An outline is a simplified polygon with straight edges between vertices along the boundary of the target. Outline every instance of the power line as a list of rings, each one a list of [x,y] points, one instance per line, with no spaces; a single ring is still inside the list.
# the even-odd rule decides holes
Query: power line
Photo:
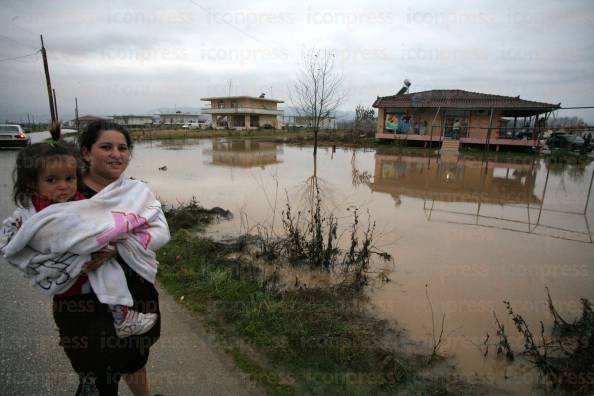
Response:
[[[23,41],[16,40],[8,36],[1,34],[0,35],[0,39],[3,39],[17,44],[28,48],[34,48],[37,46],[35,45],[34,45],[22,42]]]
[[[225,20],[225,18],[221,18],[220,21],[221,22],[226,25],[237,31],[243,35],[261,44],[266,46],[271,47],[271,46],[260,39],[254,35],[253,35],[246,31]],[[210,10],[198,3],[192,0],[188,1],[203,11],[208,14],[210,13]]]
[[[16,60],[18,59],[27,57],[35,55],[41,51],[39,48],[38,50],[33,53],[16,57],[10,58],[8,58],[0,59],[0,62],[8,61],[12,60]]]

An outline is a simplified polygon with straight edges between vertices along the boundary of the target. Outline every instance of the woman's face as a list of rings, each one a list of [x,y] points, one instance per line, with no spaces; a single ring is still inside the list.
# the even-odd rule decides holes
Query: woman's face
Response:
[[[130,158],[130,154],[125,136],[121,133],[115,130],[106,130],[101,132],[96,142],[91,147],[90,151],[84,147],[82,151],[83,158],[89,163],[89,173],[110,180],[116,180],[126,169]]]

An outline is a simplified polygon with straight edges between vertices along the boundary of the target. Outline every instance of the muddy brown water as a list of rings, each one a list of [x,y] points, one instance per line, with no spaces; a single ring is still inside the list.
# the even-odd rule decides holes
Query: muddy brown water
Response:
[[[516,311],[522,314],[537,334],[540,320],[551,324],[544,288],[548,286],[559,311],[570,320],[579,314],[579,297],[594,299],[594,247],[591,227],[594,222],[594,191],[590,188],[594,174],[594,165],[547,165],[542,159],[520,163],[500,161],[485,162],[456,156],[436,158],[408,155],[381,155],[372,150],[321,149],[314,167],[311,147],[295,147],[272,143],[216,140],[138,143],[127,174],[146,181],[162,200],[171,203],[182,202],[194,197],[205,207],[219,206],[232,211],[235,219],[214,226],[210,232],[216,237],[235,235],[259,223],[272,224],[279,230],[279,218],[288,197],[294,207],[298,209],[311,193],[313,180],[320,187],[325,209],[335,213],[343,230],[349,225],[354,208],[359,208],[362,221],[367,218],[367,210],[376,224],[376,245],[393,255],[396,265],[390,282],[370,292],[374,313],[399,324],[420,350],[429,352],[432,338],[431,315],[425,293],[427,284],[438,326],[445,312],[445,338],[440,351],[450,357],[461,379],[472,382],[480,380],[516,394],[528,393],[537,380],[537,372],[525,370],[520,361],[511,366],[492,358],[484,359],[478,347],[487,332],[495,339],[494,311],[505,326],[514,344],[519,347],[520,341],[501,301],[509,300]],[[166,165],[167,171],[157,170]]]

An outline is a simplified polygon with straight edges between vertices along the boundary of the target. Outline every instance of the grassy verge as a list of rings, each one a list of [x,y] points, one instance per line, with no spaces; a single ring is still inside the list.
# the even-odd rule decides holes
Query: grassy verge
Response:
[[[232,253],[241,250],[242,243],[222,244],[198,236],[172,222],[172,241],[158,253],[160,264],[159,280],[171,294],[201,316],[219,336],[222,343],[241,369],[250,374],[251,379],[261,384],[269,395],[316,394],[330,395],[407,394],[439,394],[459,393],[458,385],[421,374],[429,365],[427,356],[406,354],[386,346],[385,337],[394,334],[389,324],[369,315],[365,308],[362,294],[353,288],[338,285],[321,288],[301,288],[292,290],[278,287],[279,277],[276,271],[262,269]]]
[[[170,130],[162,129],[138,129],[129,131],[134,140],[146,140],[189,139],[216,138],[228,138],[239,139],[260,140],[272,142],[280,142],[294,144],[311,144],[314,140],[314,133],[308,130],[288,131],[281,131],[272,129],[250,130],[216,130],[212,129],[202,130],[192,130],[174,129]],[[345,131],[320,131],[318,137],[320,145],[336,145],[358,147],[371,147],[375,145],[375,137],[359,139],[357,142],[353,142],[351,132]]]
[[[150,140],[157,139],[161,140],[172,139],[228,138],[241,139],[263,139],[272,140],[286,136],[298,137],[308,138],[310,134],[313,138],[313,133],[308,131],[300,131],[292,132],[280,131],[272,129],[252,130],[222,130],[208,129],[204,130],[172,129],[134,129],[129,131],[134,139],[143,140],[141,139]]]

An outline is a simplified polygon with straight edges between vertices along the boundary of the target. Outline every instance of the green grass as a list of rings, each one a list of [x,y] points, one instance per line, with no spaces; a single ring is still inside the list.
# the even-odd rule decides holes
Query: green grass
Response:
[[[269,141],[278,138],[282,138],[288,136],[299,137],[303,137],[307,138],[309,135],[313,136],[313,132],[307,131],[302,131],[290,132],[272,129],[248,130],[230,130],[206,129],[202,130],[196,129],[189,130],[185,129],[134,129],[129,131],[134,139],[148,140],[159,139],[181,139],[222,138],[245,139],[264,139]]]

